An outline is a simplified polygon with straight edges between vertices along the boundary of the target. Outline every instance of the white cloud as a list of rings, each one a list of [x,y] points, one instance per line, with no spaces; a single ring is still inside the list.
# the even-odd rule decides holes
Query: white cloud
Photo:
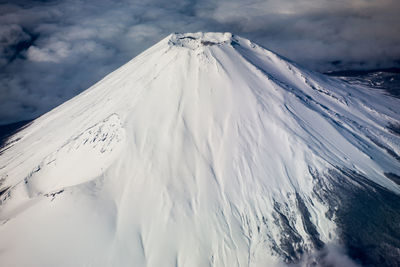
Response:
[[[41,48],[34,46],[29,47],[27,51],[27,58],[32,61],[43,62],[59,62],[70,55],[71,51],[70,46],[70,44],[65,42],[59,41],[54,41],[56,42],[51,42],[46,45],[46,46]]]

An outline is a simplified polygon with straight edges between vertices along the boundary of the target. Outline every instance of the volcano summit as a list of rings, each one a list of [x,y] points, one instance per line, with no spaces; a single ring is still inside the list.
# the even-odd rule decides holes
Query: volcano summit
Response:
[[[400,258],[400,186],[400,136],[391,126],[400,124],[399,100],[368,88],[354,86],[307,70],[243,38],[227,33],[194,33],[170,35],[77,96],[37,119],[9,139],[0,154],[1,203],[0,212],[0,262],[6,266],[266,266],[283,263],[296,263],[329,245],[343,245],[358,263],[394,266]]]

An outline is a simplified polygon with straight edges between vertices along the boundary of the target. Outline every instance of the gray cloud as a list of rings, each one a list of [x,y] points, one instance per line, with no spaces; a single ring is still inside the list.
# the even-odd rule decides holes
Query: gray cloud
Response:
[[[123,64],[171,32],[216,31],[229,31],[250,39],[262,45],[310,68],[321,71],[349,68],[372,68],[400,65],[400,3],[395,0],[345,0],[341,1],[313,0],[284,1],[280,0],[225,0],[221,1],[201,0],[173,0],[169,1],[155,0],[140,1],[116,0],[49,0],[33,1],[24,0],[0,1],[0,124],[32,118],[40,115],[82,91],[111,71]]]

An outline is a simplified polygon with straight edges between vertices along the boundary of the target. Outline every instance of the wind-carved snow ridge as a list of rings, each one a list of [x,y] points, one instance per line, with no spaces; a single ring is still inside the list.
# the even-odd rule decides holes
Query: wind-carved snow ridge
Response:
[[[33,192],[42,193],[46,193],[89,181],[101,175],[118,155],[119,150],[125,137],[121,122],[117,114],[112,114],[111,116],[85,130],[85,131],[71,138],[56,151],[45,158],[32,173],[29,177],[25,178],[25,183],[29,185],[29,190]]]
[[[349,218],[346,214],[355,210],[353,195],[363,196],[381,207],[385,205],[374,200],[390,199],[384,212],[388,218],[397,218],[400,188],[395,177],[399,177],[400,136],[390,127],[399,123],[398,101],[370,89],[352,86],[307,70],[243,38],[227,33],[188,33],[170,35],[81,94],[39,118],[12,138],[13,142],[0,154],[0,251],[0,260],[4,265],[35,266],[267,266],[283,263],[296,263],[318,251],[324,251],[326,245],[350,242],[348,236],[358,218]],[[384,250],[397,251],[389,233],[379,239],[386,247],[371,253],[377,259],[386,258],[389,266],[399,257]],[[374,226],[383,224],[379,214],[368,218]],[[368,237],[362,235],[357,239],[369,248]],[[390,224],[376,232],[396,227]]]
[[[54,196],[62,192],[67,188],[88,182],[102,175],[102,174],[118,156],[122,145],[125,140],[125,133],[118,115],[113,114],[85,130],[81,133],[70,138],[59,148],[47,156],[29,172],[23,180],[15,185],[9,188],[7,194],[1,197],[1,205],[11,200],[16,204],[19,200],[13,195],[17,192],[24,194],[29,198],[34,198],[40,196]],[[11,203],[9,206],[15,205]]]

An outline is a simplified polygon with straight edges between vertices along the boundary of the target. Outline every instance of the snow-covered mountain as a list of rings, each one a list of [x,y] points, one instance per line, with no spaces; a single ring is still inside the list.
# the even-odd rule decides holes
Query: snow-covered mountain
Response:
[[[400,193],[400,136],[394,130],[400,119],[399,100],[384,95],[378,91],[348,84],[307,70],[243,38],[227,33],[194,33],[170,35],[74,98],[37,119],[9,139],[0,156],[1,201],[0,212],[0,261],[3,266],[267,266],[283,263],[295,263],[328,245],[343,245],[352,251],[351,256],[367,264],[373,264],[384,258],[383,265],[398,264],[400,238],[394,230],[399,229]],[[368,242],[376,243],[372,253],[368,252]]]

